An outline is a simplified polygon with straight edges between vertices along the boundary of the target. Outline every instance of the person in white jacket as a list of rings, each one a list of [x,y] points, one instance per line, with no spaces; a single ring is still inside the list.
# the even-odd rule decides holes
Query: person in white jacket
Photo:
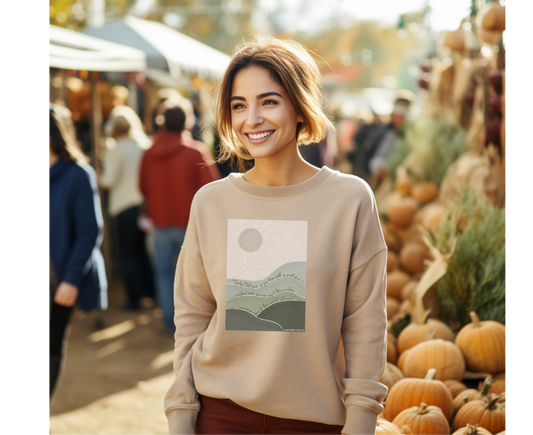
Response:
[[[114,147],[108,149],[104,155],[102,163],[103,168],[100,180],[101,187],[109,189],[109,196],[108,211],[114,222],[117,236],[120,265],[127,296],[127,302],[122,307],[126,310],[137,310],[141,308],[140,302],[142,297],[154,297],[154,282],[152,266],[146,249],[145,234],[139,227],[137,223],[143,202],[143,197],[139,189],[139,170],[141,159],[144,149],[131,135],[131,122],[121,114],[111,119],[111,134],[116,142]]]

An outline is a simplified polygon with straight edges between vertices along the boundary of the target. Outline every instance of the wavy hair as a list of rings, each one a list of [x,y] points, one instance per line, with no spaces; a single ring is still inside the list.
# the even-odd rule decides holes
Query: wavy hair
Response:
[[[305,120],[296,127],[297,143],[304,145],[320,142],[326,135],[327,125],[333,126],[325,114],[322,102],[322,96],[321,77],[318,64],[305,47],[297,42],[290,40],[282,40],[266,35],[259,35],[248,41],[243,41],[235,47],[231,60],[222,79],[217,85],[215,92],[215,122],[221,144],[218,162],[224,162],[230,159],[232,166],[243,172],[253,167],[253,159],[245,147],[238,139],[232,128],[230,100],[233,82],[238,72],[249,67],[260,67],[268,71],[273,81],[284,88],[297,114]]]

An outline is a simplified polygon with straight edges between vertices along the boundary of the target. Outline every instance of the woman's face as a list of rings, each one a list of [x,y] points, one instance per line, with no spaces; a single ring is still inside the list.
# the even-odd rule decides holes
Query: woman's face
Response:
[[[249,67],[238,72],[234,78],[230,102],[232,127],[236,135],[254,159],[258,159],[270,157],[276,157],[288,152],[297,152],[296,143],[296,131],[297,123],[303,121],[302,117],[297,115],[284,88],[272,80],[267,70],[260,67]]]

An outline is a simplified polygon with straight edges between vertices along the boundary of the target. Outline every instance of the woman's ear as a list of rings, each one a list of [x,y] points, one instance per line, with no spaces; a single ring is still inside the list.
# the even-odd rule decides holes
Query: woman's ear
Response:
[[[303,124],[304,122],[304,120],[302,116],[300,115],[299,114],[297,118],[297,122],[298,122]]]

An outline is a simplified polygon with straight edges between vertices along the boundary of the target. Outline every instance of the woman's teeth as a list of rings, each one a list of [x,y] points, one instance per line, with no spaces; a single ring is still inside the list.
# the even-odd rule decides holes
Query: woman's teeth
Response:
[[[248,134],[248,136],[252,139],[260,139],[268,136],[272,134],[275,131],[270,131],[266,132],[258,134]]]

